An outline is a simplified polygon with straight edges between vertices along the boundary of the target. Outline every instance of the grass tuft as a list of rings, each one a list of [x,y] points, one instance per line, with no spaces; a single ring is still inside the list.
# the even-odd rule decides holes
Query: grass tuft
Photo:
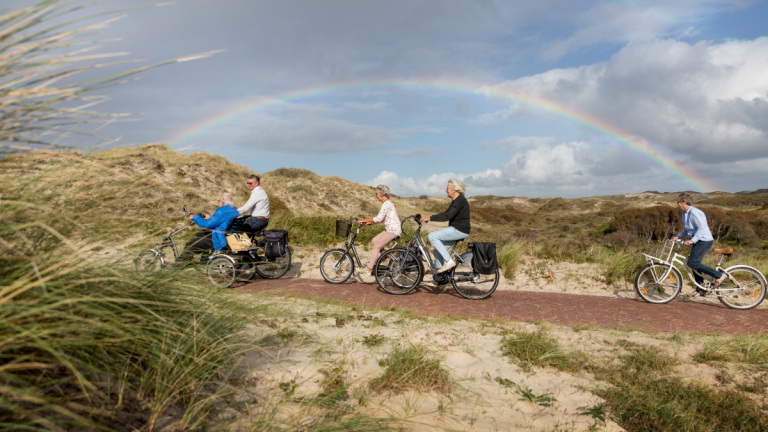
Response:
[[[370,381],[370,386],[374,391],[381,392],[401,393],[407,390],[415,390],[421,392],[435,391],[440,392],[448,392],[453,387],[448,372],[441,365],[439,360],[430,357],[429,353],[425,348],[417,346],[411,346],[404,349],[396,348],[384,359],[380,361],[380,365],[385,368],[384,374]]]

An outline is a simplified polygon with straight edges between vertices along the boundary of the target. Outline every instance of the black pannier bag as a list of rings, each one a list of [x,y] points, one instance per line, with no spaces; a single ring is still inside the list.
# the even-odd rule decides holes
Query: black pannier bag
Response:
[[[496,252],[496,244],[491,242],[474,242],[467,245],[473,252],[472,263],[472,267],[475,272],[482,274],[494,274],[496,271],[498,266]]]
[[[264,230],[264,253],[267,258],[273,258],[283,256],[286,252],[288,240],[288,231],[281,229]]]

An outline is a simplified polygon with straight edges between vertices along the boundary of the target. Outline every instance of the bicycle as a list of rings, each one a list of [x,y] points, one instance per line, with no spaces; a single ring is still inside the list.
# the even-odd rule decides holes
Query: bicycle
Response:
[[[210,283],[221,288],[228,288],[237,280],[251,280],[256,274],[266,279],[276,279],[285,275],[290,267],[292,253],[287,245],[283,254],[275,257],[266,257],[267,243],[265,236],[266,232],[275,230],[268,230],[250,234],[253,239],[252,247],[241,251],[221,251],[217,253],[205,253],[194,258],[188,266],[205,272]],[[190,222],[170,234],[152,248],[139,254],[134,261],[137,272],[142,273],[161,272],[172,266],[167,260],[166,249],[170,248],[175,262],[180,255],[174,236],[196,224]],[[232,220],[227,228],[228,232],[241,231],[243,221],[248,217],[240,217]],[[184,205],[184,212],[187,213],[187,207]],[[263,252],[259,255],[259,250]]]
[[[159,272],[163,271],[171,265],[167,261],[165,249],[170,248],[173,255],[174,262],[180,255],[174,236],[195,225],[192,221],[187,220],[186,225],[174,231],[164,238],[161,243],[157,243],[154,247],[141,253],[134,259],[134,263],[136,271],[143,274]],[[196,257],[192,264],[199,264],[208,260],[201,257]],[[189,213],[185,205],[183,208],[185,214]]]
[[[466,252],[460,255],[456,250],[458,245],[462,240],[456,241],[450,250],[450,257],[457,263],[454,268],[444,273],[438,273],[436,266],[421,235],[422,224],[421,215],[417,214],[403,218],[403,223],[410,219],[418,224],[412,239],[406,247],[395,247],[384,252],[379,258],[374,268],[377,284],[386,292],[397,295],[401,295],[409,293],[419,285],[425,276],[425,271],[422,256],[426,262],[435,282],[446,285],[449,281],[460,296],[469,299],[483,299],[489,297],[496,289],[499,283],[499,270],[497,266],[493,274],[482,274],[473,270],[472,265],[473,252]]]
[[[347,238],[343,249],[340,248],[328,250],[321,258],[320,263],[320,272],[325,281],[330,283],[337,284],[344,283],[354,274],[355,262],[359,268],[364,268],[354,243],[359,234],[362,225],[357,222],[360,219],[356,218],[352,222],[340,220],[336,220],[336,235]],[[389,243],[396,243],[400,237],[398,236]],[[351,229],[354,225],[355,229]]]
[[[719,287],[715,287],[714,278],[694,271],[705,280],[702,284],[697,283],[689,268],[685,264],[686,257],[678,252],[682,241],[670,239],[665,241],[657,257],[650,254],[643,254],[644,259],[649,263],[638,272],[634,282],[634,287],[638,295],[644,300],[650,303],[663,304],[670,302],[679,294],[682,288],[683,276],[678,267],[682,266],[695,287],[705,294],[713,294],[726,306],[733,309],[747,310],[758,306],[764,299],[766,295],[766,278],[760,271],[752,267],[744,265],[735,265],[725,269],[721,266],[725,257],[731,257],[733,253],[733,248],[714,248],[713,251],[721,255],[716,269],[726,274],[725,280]]]

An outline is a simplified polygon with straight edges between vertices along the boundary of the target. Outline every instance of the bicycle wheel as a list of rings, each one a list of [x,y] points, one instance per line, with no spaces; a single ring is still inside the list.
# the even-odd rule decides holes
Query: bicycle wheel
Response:
[[[350,278],[354,271],[355,265],[353,260],[346,250],[340,249],[334,249],[326,252],[322,257],[320,263],[320,272],[325,281],[330,283],[337,284],[345,282]]]
[[[164,269],[164,261],[161,254],[156,251],[151,249],[141,253],[135,258],[135,267],[137,272],[141,274],[147,274],[159,272]]]
[[[222,288],[229,288],[233,283],[237,275],[237,270],[235,264],[232,259],[226,256],[215,256],[206,264],[207,275],[210,282],[215,286]]]
[[[379,258],[374,268],[376,281],[382,289],[391,294],[399,295],[406,294],[414,289],[421,281],[424,275],[423,265],[413,252],[403,248],[396,248],[385,251]]]
[[[285,275],[288,271],[290,269],[292,253],[290,248],[286,246],[285,254],[279,257],[271,258],[267,259],[267,261],[259,262],[255,263],[255,271],[262,277],[266,279],[276,279]]]
[[[766,284],[764,279],[759,271],[751,267],[745,266],[736,266],[726,269],[727,277],[720,286],[714,292],[720,296],[719,301],[729,308],[745,310],[754,308],[762,302],[766,295]]]
[[[462,262],[460,262],[451,270],[449,278],[455,290],[463,297],[469,299],[483,299],[489,297],[495,290],[499,283],[500,272],[497,266],[494,274],[481,274],[473,271],[471,264],[473,255],[471,251],[461,255]]]
[[[241,263],[237,265],[237,276],[238,280],[245,281],[249,281],[253,279],[256,274],[255,267],[252,263],[247,262],[245,263]]]
[[[647,302],[657,304],[662,304],[670,302],[679,294],[682,287],[682,275],[676,267],[672,267],[671,271],[667,277],[661,280],[662,276],[666,273],[670,266],[666,264],[648,264],[639,271],[635,279],[634,286],[635,290],[640,297]]]

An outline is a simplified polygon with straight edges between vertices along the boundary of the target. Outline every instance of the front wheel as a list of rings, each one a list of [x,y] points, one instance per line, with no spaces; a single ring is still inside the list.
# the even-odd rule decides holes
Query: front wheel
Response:
[[[286,246],[285,252],[282,256],[271,258],[267,258],[266,261],[255,263],[255,270],[262,278],[269,279],[276,279],[285,275],[290,268],[292,256],[290,248]]]
[[[141,274],[148,274],[160,272],[164,269],[164,261],[162,254],[153,249],[141,253],[136,258],[134,263],[137,272]]]
[[[396,248],[385,251],[379,258],[374,268],[376,282],[382,289],[391,294],[400,295],[406,294],[413,290],[421,281],[424,275],[424,269],[422,263],[413,252],[405,248]]]
[[[727,275],[723,283],[714,291],[719,297],[720,302],[729,308],[736,309],[745,310],[754,308],[762,302],[766,295],[766,283],[760,272],[752,267],[744,266],[735,266],[724,270]]]
[[[493,274],[481,274],[474,271],[471,265],[473,254],[472,252],[468,252],[461,255],[461,261],[450,271],[450,280],[455,290],[463,297],[469,299],[483,299],[489,297],[496,289],[499,283],[500,274],[498,266]]]
[[[221,288],[228,288],[233,284],[237,275],[237,270],[234,261],[226,256],[214,256],[207,264],[206,268],[209,281],[215,286]]]
[[[667,303],[674,299],[680,293],[682,286],[682,275],[676,267],[672,267],[668,275],[663,277],[667,272],[670,266],[666,264],[655,264],[648,264],[639,271],[635,279],[634,286],[635,290],[640,297],[647,302],[657,304],[662,304]]]
[[[320,261],[320,272],[325,281],[330,283],[337,284],[345,282],[350,278],[354,271],[355,266],[351,256],[343,249],[333,249],[326,252],[322,257]]]

